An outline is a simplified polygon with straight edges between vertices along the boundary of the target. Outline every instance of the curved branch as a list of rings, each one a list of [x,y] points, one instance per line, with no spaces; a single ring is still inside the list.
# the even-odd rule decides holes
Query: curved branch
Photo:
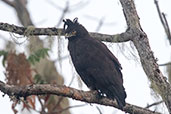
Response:
[[[6,31],[14,33],[21,35],[31,36],[34,35],[51,35],[49,36],[56,35],[60,35],[64,36],[64,32],[63,29],[53,27],[45,28],[35,28],[32,26],[25,27],[21,27],[11,24],[13,25],[6,23],[4,23],[0,22],[0,30]],[[128,32],[123,33],[114,35],[109,35],[105,34],[95,33],[91,32],[90,35],[94,38],[98,39],[99,40],[110,42],[124,42],[129,41],[130,38],[131,40],[132,35]]]
[[[7,0],[1,0],[10,6],[12,7],[16,6],[14,4],[14,2]]]
[[[129,32],[125,32],[120,34],[110,35],[98,33],[91,32],[90,35],[94,38],[98,40],[109,42],[120,43],[121,42],[125,42],[129,41],[132,37],[132,36]]]
[[[21,97],[22,97],[26,98],[27,96],[34,95],[45,95],[50,94],[67,97],[77,100],[84,101],[84,102],[100,104],[102,105],[116,107],[114,108],[118,108],[117,104],[115,101],[107,99],[108,98],[100,98],[102,99],[97,98],[97,94],[99,94],[95,91],[87,91],[87,92],[79,90],[69,87],[56,85],[44,84],[29,85],[20,87],[18,86],[10,85],[6,84],[1,81],[0,82],[0,89],[3,93],[8,95],[10,96],[14,96],[19,99]],[[124,111],[128,113],[141,114],[159,114],[161,113],[151,111],[147,109],[143,108],[133,105],[127,103],[125,107],[124,106]]]
[[[132,31],[132,39],[131,39],[135,46],[137,50],[140,57],[141,63],[144,70],[147,76],[151,82],[151,85],[155,88],[152,90],[156,90],[156,91],[162,98],[166,105],[169,112],[170,114],[171,112],[171,86],[167,81],[167,80],[163,75],[159,68],[158,63],[157,65],[157,60],[154,56],[153,51],[152,51],[149,43],[148,38],[146,34],[142,29],[139,20],[139,18],[136,11],[135,5],[133,0],[120,0],[120,1],[122,5],[128,27],[130,31]]]

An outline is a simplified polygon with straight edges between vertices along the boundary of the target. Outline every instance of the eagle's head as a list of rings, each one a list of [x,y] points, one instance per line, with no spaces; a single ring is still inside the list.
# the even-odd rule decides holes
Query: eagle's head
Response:
[[[77,37],[81,38],[87,35],[88,35],[88,31],[80,24],[78,22],[78,18],[76,18],[72,21],[69,19],[67,19],[63,20],[64,24],[64,28],[63,28],[65,32],[65,37],[69,39],[76,38]]]

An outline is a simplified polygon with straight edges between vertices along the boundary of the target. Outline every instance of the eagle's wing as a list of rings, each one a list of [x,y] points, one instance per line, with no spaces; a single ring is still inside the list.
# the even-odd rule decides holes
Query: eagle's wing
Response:
[[[123,106],[125,106],[125,101],[126,95],[125,90],[123,86],[123,82],[121,70],[122,68],[118,60],[103,43],[94,39],[90,37],[87,30],[80,24],[77,21],[77,19],[72,22],[70,19],[66,19],[65,21],[64,19],[64,25],[65,33],[70,34],[72,34],[68,37],[67,37],[69,41],[68,48],[70,52],[71,57],[76,70],[86,85],[92,89],[98,90],[102,93],[106,94],[108,98],[116,99],[121,110],[122,108],[123,110]],[[67,29],[65,29],[65,25],[68,25]]]
[[[118,60],[103,43],[94,39],[80,39],[83,40],[76,45],[76,46],[81,47],[84,51],[81,55],[77,56],[78,58],[77,64],[78,63],[75,67],[82,79],[86,84],[86,85],[92,89],[96,89],[101,91],[101,92],[106,94],[107,96],[108,97],[114,99],[115,97],[118,102],[118,103],[122,108],[124,104],[125,106],[125,101],[126,95],[125,90],[123,86],[123,82],[121,70],[121,66]],[[81,50],[80,47],[79,50]],[[80,61],[81,63],[78,62]]]

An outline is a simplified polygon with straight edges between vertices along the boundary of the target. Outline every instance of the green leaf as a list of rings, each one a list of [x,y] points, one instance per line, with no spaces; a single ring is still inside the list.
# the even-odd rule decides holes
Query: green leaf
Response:
[[[34,77],[34,82],[37,84],[44,84],[45,82],[39,74],[36,74]]]
[[[43,48],[41,49],[40,49],[35,52],[28,57],[28,61],[32,64],[34,65],[35,63],[40,61],[40,59],[42,59],[46,57],[47,55],[48,57],[48,53],[49,49],[47,48]]]
[[[0,52],[0,56],[5,56],[9,53],[7,51],[1,50]]]
[[[0,56],[3,56],[3,59],[2,63],[5,68],[5,63],[8,53],[7,51],[1,50],[0,52]]]
[[[34,58],[31,54],[28,59],[28,61],[34,65],[35,63]]]

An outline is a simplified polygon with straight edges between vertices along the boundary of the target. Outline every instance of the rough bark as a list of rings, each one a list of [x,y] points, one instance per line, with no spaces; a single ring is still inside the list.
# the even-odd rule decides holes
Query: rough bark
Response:
[[[134,44],[138,52],[142,66],[146,74],[152,85],[153,86],[158,90],[158,94],[161,96],[165,103],[168,109],[169,113],[171,113],[171,86],[161,72],[157,63],[157,59],[155,58],[153,53],[149,44],[148,38],[144,31],[142,30],[136,10],[135,5],[133,0],[120,0],[121,4],[122,4],[123,10],[125,16],[129,31],[131,31],[132,36],[131,40]]]
[[[52,27],[44,28],[36,28],[33,26],[21,27],[11,24],[13,25],[6,23],[0,22],[0,30],[6,31],[18,34],[20,35],[29,36],[45,35],[54,36],[59,35],[64,36],[64,32],[63,29],[59,28]],[[90,32],[90,35],[94,38],[102,41],[119,43],[120,42],[124,42],[129,41],[130,38],[132,38],[132,36],[129,31],[128,32],[120,33],[122,34],[111,35],[98,33],[92,32]]]
[[[79,90],[69,87],[56,85],[44,84],[40,85],[38,84],[34,85],[30,85],[19,87],[11,85],[6,84],[0,81],[0,89],[3,93],[8,95],[12,97],[13,96],[14,96],[19,99],[22,97],[26,98],[27,96],[34,95],[43,95],[52,94],[67,97],[77,100],[83,101],[89,103],[94,103],[103,105],[107,106],[111,106],[117,108],[118,108],[117,102],[106,98],[102,98],[100,99],[96,96],[98,95],[97,91],[87,91],[87,92]],[[129,104],[127,103],[123,110],[124,111],[127,113],[134,114],[160,114],[160,113],[148,110],[149,109],[139,107],[134,105]]]
[[[113,42],[119,42],[132,41],[136,48],[140,57],[140,60],[143,68],[146,74],[152,85],[153,86],[158,90],[158,93],[162,98],[166,105],[168,109],[169,113],[171,113],[171,86],[161,72],[157,63],[157,59],[155,58],[153,53],[150,47],[147,35],[146,34],[141,27],[139,20],[139,18],[136,11],[135,5],[133,0],[120,0],[121,3],[123,8],[123,12],[125,16],[128,27],[128,28],[125,33],[114,35],[107,35],[94,33],[90,33],[93,37],[104,41]],[[53,35],[57,35],[60,33],[62,36],[63,34],[63,33],[61,29],[57,29],[53,28],[52,29],[46,28],[53,32],[47,33],[49,32],[43,33],[42,33],[38,27],[38,29],[34,29],[29,35],[41,35],[45,34],[46,35],[48,34]],[[16,32],[16,28],[12,29],[4,29],[3,23],[0,24],[0,29],[3,30],[13,32],[20,34],[25,35],[26,28],[20,28],[21,30],[22,31]],[[44,31],[46,31],[45,28]]]

